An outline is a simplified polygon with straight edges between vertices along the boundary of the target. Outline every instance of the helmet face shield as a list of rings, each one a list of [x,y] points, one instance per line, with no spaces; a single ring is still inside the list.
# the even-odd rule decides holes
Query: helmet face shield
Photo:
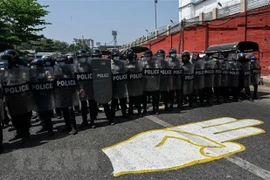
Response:
[[[176,58],[177,54],[176,56],[176,53],[172,53],[171,52],[170,57],[175,58]]]

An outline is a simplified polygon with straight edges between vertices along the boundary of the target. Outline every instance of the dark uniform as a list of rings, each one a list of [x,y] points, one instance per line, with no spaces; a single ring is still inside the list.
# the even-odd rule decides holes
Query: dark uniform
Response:
[[[73,62],[68,61],[67,57],[63,55],[61,55],[56,59],[57,63],[54,67],[54,73],[56,81],[55,98],[56,107],[61,109],[63,113],[66,127],[61,131],[63,132],[70,131],[70,134],[74,134],[73,135],[77,134],[77,128],[74,110],[73,111],[73,107],[78,105],[79,104],[78,99],[77,86],[75,76],[74,64],[71,63]]]
[[[126,109],[127,111],[127,79],[128,81],[127,69],[126,69],[124,61],[120,60],[120,54],[119,50],[115,49],[113,49],[111,53],[111,61],[112,75],[113,83],[112,81],[113,92],[113,96],[111,104],[112,119],[113,118],[115,117],[115,113],[118,100],[120,101],[121,112],[122,112],[123,117],[127,118]]]
[[[190,52],[186,50],[182,53],[183,71],[184,71],[183,82],[183,95],[186,97],[188,97],[189,105],[191,107],[193,107],[194,97],[193,88],[194,90],[194,65],[190,60]]]
[[[141,100],[143,92],[143,66],[142,61],[137,60],[135,54],[132,49],[128,49],[126,52],[126,56],[128,61],[129,61],[126,66],[128,74],[128,78],[127,85],[129,97],[129,111],[128,109],[129,115],[133,114],[133,106],[135,105],[136,108],[138,112],[138,116],[141,117]]]
[[[160,69],[157,62],[157,59],[153,58],[153,54],[152,51],[148,50],[146,52],[145,50],[144,57],[145,61],[143,75],[143,81],[144,89],[143,87],[144,92],[143,99],[143,106],[144,112],[142,113],[146,114],[147,112],[147,96],[151,96],[152,98],[153,114],[159,114],[159,96],[160,76]]]
[[[176,94],[176,98],[178,110],[179,109],[181,109],[183,104],[182,84],[183,74],[183,70],[181,61],[178,57],[177,59],[177,53],[175,49],[173,48],[171,48],[169,52],[170,64],[172,65],[170,65],[172,69],[172,89],[170,92],[170,97],[171,107],[173,107],[175,96]]]
[[[53,69],[52,67],[45,64],[46,59],[41,58],[34,60],[31,64],[33,65],[30,69],[30,75],[32,90],[34,102],[34,109],[39,115],[40,119],[43,123],[42,127],[37,133],[45,131],[49,131],[48,132],[49,137],[54,135],[53,130],[52,119],[53,113],[53,109],[55,109],[54,90],[54,82]]]
[[[79,50],[75,53],[77,57],[75,65],[76,77],[78,83],[79,93],[81,104],[81,109],[83,122],[80,127],[84,127],[88,125],[87,114],[87,100],[89,104],[90,114],[90,118],[91,122],[90,124],[93,128],[95,127],[94,122],[94,121],[97,117],[97,104],[94,100],[93,95],[93,90],[92,85],[93,87],[92,77],[91,60],[90,56],[88,56],[86,51],[84,50]]]
[[[203,91],[205,86],[204,77],[205,72],[205,68],[204,59],[199,57],[199,54],[197,53],[193,53],[192,57],[192,61],[194,64],[194,91],[195,96],[194,98],[196,103],[197,101],[197,94],[199,97],[200,101],[200,105],[203,106],[204,106],[204,102],[203,104],[204,98],[204,91]]]
[[[261,68],[259,63],[254,55],[253,55],[249,57],[251,64],[251,76],[252,84],[254,88],[253,99],[258,99],[257,93],[258,91],[258,87],[260,79]]]
[[[30,127],[30,120],[32,115],[33,103],[32,94],[31,89],[29,84],[30,78],[28,69],[24,64],[20,64],[19,56],[17,52],[13,50],[6,50],[3,56],[6,56],[5,60],[8,65],[5,70],[3,77],[3,83],[4,94],[7,106],[12,119],[12,122],[17,132],[16,136],[10,140],[14,140],[22,138],[22,144],[29,140],[30,133],[29,131]]]
[[[169,93],[172,89],[172,70],[171,66],[170,61],[167,60],[169,59],[165,59],[165,51],[161,49],[157,51],[156,56],[157,56],[158,62],[160,69],[160,84],[159,91],[163,98],[163,101],[165,106],[165,110],[169,110],[168,107],[168,103],[170,99]],[[172,106],[171,107],[172,109]]]

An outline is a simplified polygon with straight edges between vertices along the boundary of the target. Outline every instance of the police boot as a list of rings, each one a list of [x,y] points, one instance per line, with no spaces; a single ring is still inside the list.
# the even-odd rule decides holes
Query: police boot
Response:
[[[112,127],[113,125],[114,127],[115,123],[113,118],[109,118],[109,123]]]
[[[95,129],[96,127],[94,121],[91,121],[90,125],[92,129]]]

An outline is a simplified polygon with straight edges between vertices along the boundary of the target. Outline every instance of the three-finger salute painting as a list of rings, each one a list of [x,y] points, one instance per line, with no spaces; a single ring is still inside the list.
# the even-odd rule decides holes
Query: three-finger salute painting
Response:
[[[114,171],[114,176],[120,176],[126,174],[131,174],[152,172],[167,171],[174,170],[201,163],[213,161],[245,150],[245,146],[232,141],[239,139],[260,134],[265,132],[264,130],[253,126],[257,126],[264,123],[262,121],[254,119],[243,119],[239,120],[228,117],[223,117],[221,118],[193,123],[167,128],[147,131],[136,135],[128,139],[111,146],[102,149],[104,153],[108,156],[112,164]]]

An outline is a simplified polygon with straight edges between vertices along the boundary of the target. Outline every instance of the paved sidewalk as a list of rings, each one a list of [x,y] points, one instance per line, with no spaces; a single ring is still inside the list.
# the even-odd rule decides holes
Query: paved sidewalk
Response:
[[[264,85],[270,87],[270,75],[268,76],[262,76]]]

